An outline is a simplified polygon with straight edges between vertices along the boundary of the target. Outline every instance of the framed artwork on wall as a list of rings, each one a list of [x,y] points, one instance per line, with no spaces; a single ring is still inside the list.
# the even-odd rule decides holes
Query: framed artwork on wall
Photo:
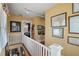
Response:
[[[79,14],[71,16],[68,17],[69,26],[68,24],[69,29],[69,33],[75,34],[79,34]]]
[[[78,13],[79,11],[79,3],[72,3],[72,13]]]
[[[67,42],[70,44],[79,46],[79,37],[76,37],[68,36]]]
[[[45,26],[41,25],[37,25],[38,35],[45,35]]]
[[[52,35],[53,37],[62,38],[64,37],[64,28],[52,28]]]
[[[54,26],[59,27],[65,27],[67,24],[67,13],[65,12],[60,14],[59,14],[51,17],[51,26],[56,27]]]
[[[45,29],[45,26],[41,25],[37,25],[37,30],[40,30]]]
[[[10,21],[10,32],[21,32],[21,22],[15,21]]]
[[[38,30],[38,35],[45,35],[45,31],[43,30]]]

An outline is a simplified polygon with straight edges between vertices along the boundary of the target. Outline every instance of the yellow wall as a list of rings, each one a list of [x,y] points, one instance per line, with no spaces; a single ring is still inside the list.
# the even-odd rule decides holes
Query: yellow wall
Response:
[[[35,17],[31,18],[33,17],[29,17],[17,16],[8,16],[8,26],[7,26],[8,28],[8,32],[12,35],[21,35],[21,32],[10,32],[10,21],[17,21],[21,22],[21,29],[22,27],[22,21],[26,21],[24,20],[28,21],[26,20],[31,21],[33,22],[31,23],[35,25],[34,32],[35,30],[34,38],[36,39],[40,39],[42,36],[39,38],[38,32],[37,29],[37,25],[45,25],[45,20],[43,18],[37,17]],[[44,37],[44,36],[43,35],[43,37]]]
[[[63,46],[64,50],[63,48],[62,55],[79,55],[79,46],[77,46],[71,45],[67,43],[67,36],[74,36],[79,37],[79,34],[72,34],[68,33],[68,16],[75,15],[73,14],[72,13],[72,4],[68,4],[64,3],[62,4],[58,4],[51,8],[46,11],[45,16],[45,28],[46,26],[45,33],[45,44],[48,46],[52,44],[57,43]],[[64,39],[60,39],[53,37],[52,36],[52,31],[51,22],[51,18],[50,17],[64,12],[67,12],[67,25],[64,29]],[[76,14],[77,14],[77,13],[76,12]]]
[[[21,30],[22,32],[22,21],[27,20],[31,20],[33,18],[29,17],[17,16],[8,16],[8,21],[7,19],[8,23],[7,21],[8,25],[7,28],[8,26],[8,33],[12,34],[13,35],[21,35],[21,32],[14,32],[10,32],[10,21],[17,21],[21,22]]]
[[[32,25],[33,23],[35,27],[34,28],[34,39],[38,40],[43,39],[44,39],[44,35],[38,35],[37,25],[41,25],[45,26],[45,19],[40,17],[34,17],[32,20]]]

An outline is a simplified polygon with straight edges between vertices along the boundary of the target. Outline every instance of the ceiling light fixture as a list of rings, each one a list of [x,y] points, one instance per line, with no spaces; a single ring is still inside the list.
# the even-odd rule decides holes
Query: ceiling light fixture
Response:
[[[33,11],[27,8],[25,8],[26,12],[26,14],[32,13],[37,15],[38,16],[44,17],[43,14]]]
[[[25,11],[27,15],[28,14],[31,12],[27,10]]]

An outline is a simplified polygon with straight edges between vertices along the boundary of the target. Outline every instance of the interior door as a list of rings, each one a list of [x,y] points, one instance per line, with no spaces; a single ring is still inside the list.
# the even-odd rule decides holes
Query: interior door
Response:
[[[23,34],[29,37],[33,37],[31,35],[31,22],[29,21],[25,21],[27,22],[23,22]]]
[[[24,30],[25,28],[24,35],[25,35],[29,37],[31,36],[30,33],[30,23],[25,23],[25,27]]]

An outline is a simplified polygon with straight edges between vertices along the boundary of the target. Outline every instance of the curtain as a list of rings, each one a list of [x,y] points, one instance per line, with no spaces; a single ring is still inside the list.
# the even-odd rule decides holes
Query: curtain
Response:
[[[0,9],[0,53],[2,49],[6,46],[7,40],[7,16],[5,12],[2,10],[4,9]]]

